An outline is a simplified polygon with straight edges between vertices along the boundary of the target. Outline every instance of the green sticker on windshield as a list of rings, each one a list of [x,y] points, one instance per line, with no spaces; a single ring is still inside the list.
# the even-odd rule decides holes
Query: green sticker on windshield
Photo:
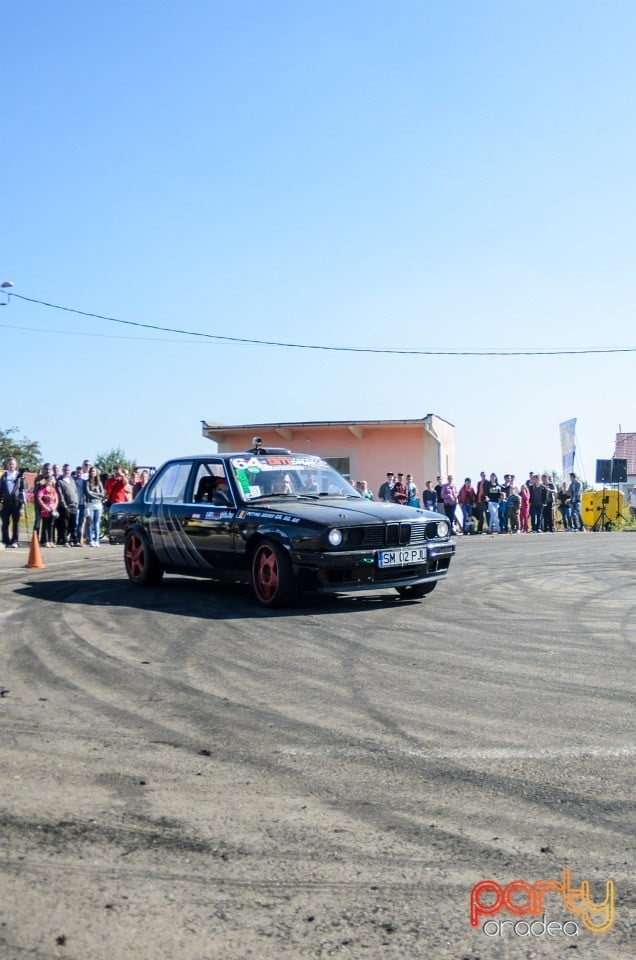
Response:
[[[244,494],[249,494],[250,490],[250,486],[249,479],[247,476],[247,471],[243,468],[235,470],[235,473],[238,481]]]

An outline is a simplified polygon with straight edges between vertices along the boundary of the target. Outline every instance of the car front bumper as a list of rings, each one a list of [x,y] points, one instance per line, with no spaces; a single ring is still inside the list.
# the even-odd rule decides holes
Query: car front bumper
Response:
[[[407,563],[384,567],[378,565],[378,551],[315,552],[291,551],[290,556],[294,573],[301,585],[311,589],[327,592],[370,590],[386,587],[399,587],[438,580],[446,576],[456,547],[453,541],[428,544],[426,561],[421,563]]]

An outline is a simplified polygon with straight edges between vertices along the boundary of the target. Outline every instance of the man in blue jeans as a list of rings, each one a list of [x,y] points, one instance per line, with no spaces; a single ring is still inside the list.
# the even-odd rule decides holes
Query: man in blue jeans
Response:
[[[575,473],[570,473],[570,484],[568,490],[570,501],[570,529],[584,531],[584,526],[581,515],[581,502],[582,486]]]

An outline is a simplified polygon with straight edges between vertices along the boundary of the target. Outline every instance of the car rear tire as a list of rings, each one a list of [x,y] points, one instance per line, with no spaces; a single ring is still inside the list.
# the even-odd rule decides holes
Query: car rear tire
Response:
[[[145,537],[137,531],[129,531],[126,536],[124,547],[124,559],[127,575],[133,584],[146,587],[155,586],[160,582],[163,575],[163,570]]]
[[[263,540],[257,546],[252,556],[251,569],[251,584],[254,595],[261,605],[271,608],[288,605],[293,600],[296,593],[296,587],[292,573],[289,559],[283,548],[273,540]]]
[[[410,586],[404,586],[396,588],[398,593],[402,599],[408,600],[419,599],[431,593],[435,588],[437,584],[437,580],[432,582],[417,584]]]

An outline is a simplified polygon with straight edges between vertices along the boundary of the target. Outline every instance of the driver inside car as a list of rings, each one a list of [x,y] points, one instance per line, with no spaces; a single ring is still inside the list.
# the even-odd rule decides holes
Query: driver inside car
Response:
[[[276,478],[272,485],[272,493],[283,494],[290,494],[294,493],[291,479],[288,473],[280,477]]]

